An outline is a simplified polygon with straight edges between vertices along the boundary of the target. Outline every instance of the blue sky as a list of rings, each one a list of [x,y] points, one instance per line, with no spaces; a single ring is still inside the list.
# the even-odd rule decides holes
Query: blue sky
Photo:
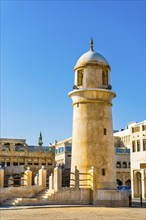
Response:
[[[74,82],[74,67],[78,59],[81,55],[89,50],[89,44],[91,35],[94,41],[94,50],[101,54],[107,59],[111,66],[111,82],[113,89],[118,95],[113,102],[113,123],[114,129],[124,128],[128,122],[133,121],[141,122],[146,118],[145,109],[145,48],[145,1],[129,1],[1,1],[1,137],[6,138],[25,138],[28,144],[37,144],[40,130],[42,133],[44,145],[48,145],[48,143],[67,138],[72,135],[72,103],[67,94],[72,90]]]

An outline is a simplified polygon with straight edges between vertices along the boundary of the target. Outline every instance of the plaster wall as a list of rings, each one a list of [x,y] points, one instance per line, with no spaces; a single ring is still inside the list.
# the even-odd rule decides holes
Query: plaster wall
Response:
[[[71,167],[72,173],[76,165],[77,169],[81,172],[87,173],[91,168],[91,166],[94,166],[96,171],[96,188],[107,189],[115,188],[116,170],[115,172],[114,147],[112,121],[111,99],[116,95],[111,92],[103,90],[95,89],[87,89],[73,92],[69,94],[73,101],[74,112],[73,113],[73,131],[72,163]],[[102,169],[106,170],[105,171],[105,175],[102,175]],[[106,129],[106,136],[104,133],[104,129]]]
[[[127,191],[109,190],[97,190],[94,192],[93,199],[93,205],[111,207],[125,207],[129,206],[129,198],[128,200],[129,192]]]

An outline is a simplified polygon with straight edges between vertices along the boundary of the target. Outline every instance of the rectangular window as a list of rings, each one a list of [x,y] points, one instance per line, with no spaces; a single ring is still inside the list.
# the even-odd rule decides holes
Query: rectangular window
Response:
[[[139,132],[140,131],[140,127],[138,125],[137,127],[133,127],[132,129],[132,133]]]
[[[77,75],[77,86],[82,86],[83,82],[83,70],[78,70]]]
[[[103,71],[102,74],[102,82],[103,86],[108,86],[108,71]]]
[[[106,135],[106,128],[104,128],[104,135]]]
[[[1,162],[1,166],[4,167],[5,166],[5,162]]]
[[[18,162],[13,162],[13,166],[18,166]]]
[[[105,169],[102,169],[102,174],[104,177],[105,173]]]
[[[132,141],[132,152],[135,152],[136,151],[135,146],[135,141]]]
[[[10,162],[7,162],[7,166],[10,166]]]
[[[64,147],[60,147],[59,150],[60,148],[60,153],[63,152],[64,152]]]
[[[67,152],[71,152],[72,148],[71,146],[66,146],[66,150]]]
[[[143,139],[143,151],[146,151],[146,139]]]
[[[146,163],[141,163],[140,165],[140,169],[145,169],[146,167]]]
[[[42,163],[42,165],[46,165],[46,163]]]
[[[130,149],[126,149],[126,154],[130,154]]]
[[[39,163],[34,163],[34,165],[39,165]]]
[[[146,125],[143,125],[142,128],[143,131],[146,130]]]
[[[140,140],[137,140],[137,150],[139,153],[140,149]]]
[[[124,154],[124,149],[116,148],[116,154]]]

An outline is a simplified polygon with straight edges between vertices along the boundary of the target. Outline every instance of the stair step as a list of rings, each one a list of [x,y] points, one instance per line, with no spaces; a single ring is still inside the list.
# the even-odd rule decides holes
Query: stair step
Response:
[[[18,198],[14,198],[12,199],[7,200],[1,204],[5,206],[10,206],[14,205],[14,204],[17,199]]]
[[[2,205],[7,206],[16,206],[33,205],[42,205],[51,204],[51,200],[55,198],[54,195],[55,197],[54,192],[54,190],[51,190],[47,189],[42,191],[32,198],[13,198],[5,201]]]

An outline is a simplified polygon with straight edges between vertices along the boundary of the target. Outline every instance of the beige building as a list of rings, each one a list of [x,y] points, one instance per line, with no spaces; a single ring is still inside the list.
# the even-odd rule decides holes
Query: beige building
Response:
[[[37,174],[39,169],[43,166],[44,166],[47,171],[47,175],[49,176],[55,166],[55,149],[52,147],[43,147],[40,138],[39,139],[39,146],[30,146],[27,144],[25,139],[13,139],[1,138],[0,141],[0,164],[4,167],[5,173],[5,186],[7,186],[7,180],[10,175],[11,175],[16,179],[18,180],[18,181],[14,181],[15,183],[19,185],[19,181],[19,180],[21,176],[23,174],[27,167],[30,167],[31,172],[32,170],[33,177]]]
[[[69,138],[59,142],[55,141],[54,145],[55,147],[55,160],[56,164],[58,164],[62,169],[62,186],[69,186],[70,184],[70,176],[71,160],[72,143],[72,138]]]
[[[132,194],[132,198],[138,198],[142,196],[142,198],[146,198],[146,120],[143,120],[145,121],[139,123],[133,122],[129,123],[126,128],[114,133],[115,141],[119,147],[126,147],[130,149],[130,153],[131,171],[131,180]]]
[[[146,120],[140,123],[135,123],[131,128],[131,148],[132,146],[131,155],[131,171],[132,189],[132,196],[133,198],[137,198],[142,196],[142,198],[146,198]]]
[[[116,167],[116,174],[117,186],[131,186],[131,182],[130,167],[130,149],[123,147],[116,147],[115,150]]]
[[[60,165],[63,168],[67,170],[70,170],[71,166],[71,159],[72,143],[72,138],[67,138],[69,139],[66,139],[62,141],[58,142],[56,140],[55,145],[55,159],[56,163]]]

